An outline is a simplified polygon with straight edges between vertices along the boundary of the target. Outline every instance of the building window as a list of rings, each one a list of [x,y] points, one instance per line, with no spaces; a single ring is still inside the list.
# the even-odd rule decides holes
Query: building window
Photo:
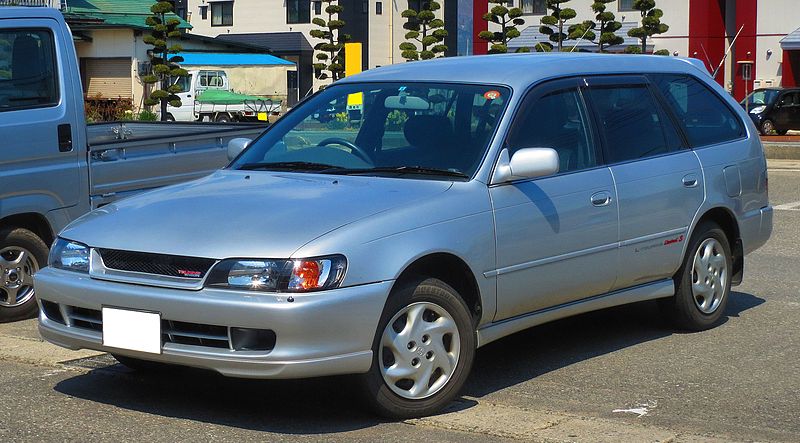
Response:
[[[521,0],[521,3],[523,14],[543,15],[547,13],[546,6],[546,0]]]
[[[514,4],[514,0],[507,0],[507,7],[509,8],[513,8]]]
[[[377,3],[376,1],[376,15],[382,15],[382,2],[378,1]]]
[[[229,26],[233,25],[233,2],[213,2],[211,5],[211,26]]]
[[[618,3],[618,11],[631,11],[635,10],[633,4],[634,4],[634,0],[619,0]]]
[[[208,10],[208,5],[202,5],[199,7],[200,11],[201,19],[203,20],[207,20]]]
[[[321,5],[322,7],[322,2],[320,1],[315,1],[314,4],[314,14],[317,15],[321,15],[322,11]]]
[[[286,17],[287,24],[291,24],[310,23],[310,0],[286,0],[287,10],[286,9],[287,19]]]

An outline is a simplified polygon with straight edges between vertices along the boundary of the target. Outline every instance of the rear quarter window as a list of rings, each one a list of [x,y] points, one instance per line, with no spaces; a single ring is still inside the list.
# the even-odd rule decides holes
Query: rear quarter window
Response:
[[[742,138],[745,134],[744,126],[734,111],[714,92],[697,79],[687,75],[657,74],[649,76],[651,80],[661,92],[683,128],[691,146],[696,147],[726,142]]]

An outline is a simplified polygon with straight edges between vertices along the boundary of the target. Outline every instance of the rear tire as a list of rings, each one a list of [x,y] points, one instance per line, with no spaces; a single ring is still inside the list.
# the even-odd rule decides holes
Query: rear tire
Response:
[[[696,331],[706,330],[716,325],[724,312],[730,295],[732,275],[732,257],[729,242],[725,233],[716,223],[704,222],[695,229],[681,267],[674,277],[676,292],[673,298],[663,300],[661,304],[677,328]]]
[[[174,122],[176,121],[173,115],[171,114],[167,114],[165,117],[164,121],[169,122]]]
[[[431,278],[425,279],[420,278],[403,285],[393,291],[384,309],[373,343],[373,361],[369,372],[360,376],[362,391],[370,405],[376,412],[388,418],[401,419],[430,415],[446,407],[458,395],[468,376],[475,356],[476,340],[472,318],[464,301],[453,288],[440,280]]]
[[[230,117],[226,114],[220,114],[215,118],[215,122],[220,123],[227,123],[231,121]]]
[[[32,277],[38,270],[47,265],[48,253],[48,247],[35,233],[23,228],[8,228],[0,230],[0,322],[6,322],[34,317],[38,310]]]

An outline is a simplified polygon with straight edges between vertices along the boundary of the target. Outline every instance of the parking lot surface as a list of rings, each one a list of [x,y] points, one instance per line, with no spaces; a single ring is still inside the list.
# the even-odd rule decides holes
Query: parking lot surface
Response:
[[[64,350],[39,341],[34,320],[0,325],[0,441],[178,441],[285,441],[493,441],[516,440],[551,441],[800,441],[800,188],[800,169],[771,161],[770,200],[776,206],[774,234],[768,244],[747,258],[744,283],[734,289],[721,326],[701,333],[676,333],[661,321],[656,304],[644,303],[596,312],[534,328],[481,348],[463,396],[443,415],[402,422],[383,422],[364,412],[355,397],[351,379],[345,378],[287,381],[230,380],[212,373],[189,369],[157,374],[138,374],[116,364],[110,356]]]

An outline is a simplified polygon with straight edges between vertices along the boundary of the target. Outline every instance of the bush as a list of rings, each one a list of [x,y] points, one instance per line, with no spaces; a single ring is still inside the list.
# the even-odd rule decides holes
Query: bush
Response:
[[[387,130],[396,131],[401,130],[403,126],[408,119],[408,115],[406,113],[399,110],[394,110],[389,113],[387,117],[386,128]]]
[[[121,98],[115,99],[107,99],[98,94],[98,95],[86,98],[84,104],[85,117],[87,122],[105,122],[116,121],[133,120],[134,115],[132,110],[133,106],[131,99],[125,99]]]
[[[148,110],[143,110],[138,116],[138,120],[141,121],[156,121],[158,120],[158,116],[154,113]]]

